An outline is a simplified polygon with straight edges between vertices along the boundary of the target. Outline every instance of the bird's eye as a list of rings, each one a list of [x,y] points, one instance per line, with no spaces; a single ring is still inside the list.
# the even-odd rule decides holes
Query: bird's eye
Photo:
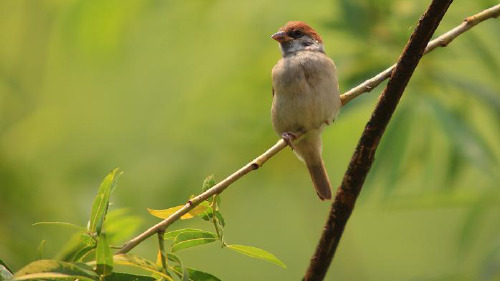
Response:
[[[304,35],[302,31],[300,30],[293,30],[290,34],[291,37],[296,39],[302,37]]]

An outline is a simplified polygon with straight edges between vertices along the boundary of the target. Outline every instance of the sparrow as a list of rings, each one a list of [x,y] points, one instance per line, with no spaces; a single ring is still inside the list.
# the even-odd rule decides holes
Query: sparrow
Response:
[[[320,199],[327,200],[332,199],[332,194],[329,180],[322,157],[322,149],[321,134],[325,127],[333,122],[341,107],[341,103],[335,64],[325,53],[322,40],[318,33],[306,23],[301,21],[290,21],[270,37],[278,42],[281,50],[282,57],[272,69],[272,89],[273,97],[271,114],[274,129],[292,148],[297,157],[305,163],[312,179],[313,184]],[[296,143],[291,144],[298,136],[303,134],[303,138],[298,139]]]

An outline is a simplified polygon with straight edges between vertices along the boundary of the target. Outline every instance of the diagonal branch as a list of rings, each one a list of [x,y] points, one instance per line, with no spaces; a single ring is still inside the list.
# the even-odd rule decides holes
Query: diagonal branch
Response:
[[[210,189],[188,201],[183,207],[166,219],[153,226],[126,243],[121,247],[117,254],[126,253],[149,237],[160,231],[164,230],[183,215],[187,213],[199,204],[214,195],[222,192],[231,184],[250,172],[259,168],[269,159],[286,147],[287,145],[283,140],[279,140],[275,145],[270,148],[264,153],[243,167],[220,182]],[[429,43],[425,52],[426,53],[430,52],[440,46],[444,47],[461,34],[482,21],[500,16],[500,5],[497,5],[473,16],[467,18],[463,23]],[[341,95],[343,105],[360,95],[366,92],[370,92],[382,82],[389,77],[395,66],[394,65],[356,87]]]
[[[337,192],[321,237],[303,280],[308,281],[320,281],[324,279],[341,238],[346,224],[354,208],[356,200],[362,188],[366,177],[372,165],[377,147],[406,87],[426,49],[428,43],[453,0],[432,0],[431,4],[420,20],[409,40],[398,62],[386,87],[382,93],[369,121],[366,125],[363,133],[355,150],[341,184]]]
[[[444,34],[433,40],[426,47],[424,54],[428,53],[439,47],[445,47],[457,37],[476,25],[488,19],[498,17],[500,14],[500,4],[499,4],[467,18],[459,25]],[[348,91],[342,95],[341,94],[342,105],[344,105],[361,94],[372,91],[376,87],[385,80],[389,78],[396,65],[396,63],[380,73]]]

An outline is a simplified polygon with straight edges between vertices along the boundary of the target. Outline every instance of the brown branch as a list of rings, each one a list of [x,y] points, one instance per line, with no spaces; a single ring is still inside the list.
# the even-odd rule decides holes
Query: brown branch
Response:
[[[500,4],[483,11],[475,15],[466,18],[461,24],[430,42],[426,48],[424,54],[428,53],[439,47],[445,47],[457,37],[471,28],[485,20],[498,17],[500,14]],[[344,105],[355,98],[364,93],[372,91],[376,87],[385,80],[389,78],[396,65],[396,63],[380,73],[348,91],[342,95],[341,94],[342,105]]]
[[[159,231],[164,230],[170,225],[199,204],[213,195],[218,194],[225,190],[229,185],[248,173],[260,167],[269,159],[286,147],[286,143],[282,140],[280,140],[264,153],[210,189],[194,198],[187,203],[179,210],[168,218],[153,226],[136,237],[124,244],[117,253],[126,253],[146,239]],[[429,43],[425,53],[429,52],[440,46],[444,46],[450,42],[455,38],[475,25],[487,19],[497,17],[500,13],[500,4],[468,18],[460,25],[434,40]],[[394,65],[379,74],[356,87],[341,95],[343,105],[360,95],[364,93],[369,92],[390,76],[390,74],[396,65]],[[468,24],[470,18],[473,24]],[[437,42],[447,42],[446,44]]]
[[[126,253],[146,239],[159,231],[163,231],[171,224],[177,220],[183,215],[187,213],[192,209],[215,194],[219,194],[227,188],[231,184],[248,173],[261,167],[265,162],[287,146],[286,142],[280,139],[278,142],[264,153],[234,173],[211,188],[188,201],[183,207],[166,219],[155,225],[126,243],[117,253],[118,254]]]
[[[453,0],[433,0],[429,7],[420,20],[409,40],[398,62],[386,87],[382,93],[369,121],[366,125],[343,179],[332,204],[328,219],[324,228],[323,233],[303,280],[310,281],[323,280],[332,260],[348,219],[353,209],[366,177],[374,160],[374,156],[380,140],[414,71],[423,55],[428,43],[450,5]]]

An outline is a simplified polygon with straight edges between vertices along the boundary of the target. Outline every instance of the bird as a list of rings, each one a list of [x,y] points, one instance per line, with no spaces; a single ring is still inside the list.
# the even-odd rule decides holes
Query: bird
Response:
[[[340,110],[341,104],[336,68],[333,60],[326,55],[321,37],[313,28],[303,21],[290,21],[270,37],[279,43],[282,57],[272,69],[272,90],[273,96],[271,114],[272,124],[277,134],[283,138],[290,146],[298,158],[304,162],[310,174],[316,192],[321,200],[330,200],[332,196],[331,186],[322,156],[322,147],[321,134],[326,126],[332,124]],[[297,139],[299,135],[303,136]]]

